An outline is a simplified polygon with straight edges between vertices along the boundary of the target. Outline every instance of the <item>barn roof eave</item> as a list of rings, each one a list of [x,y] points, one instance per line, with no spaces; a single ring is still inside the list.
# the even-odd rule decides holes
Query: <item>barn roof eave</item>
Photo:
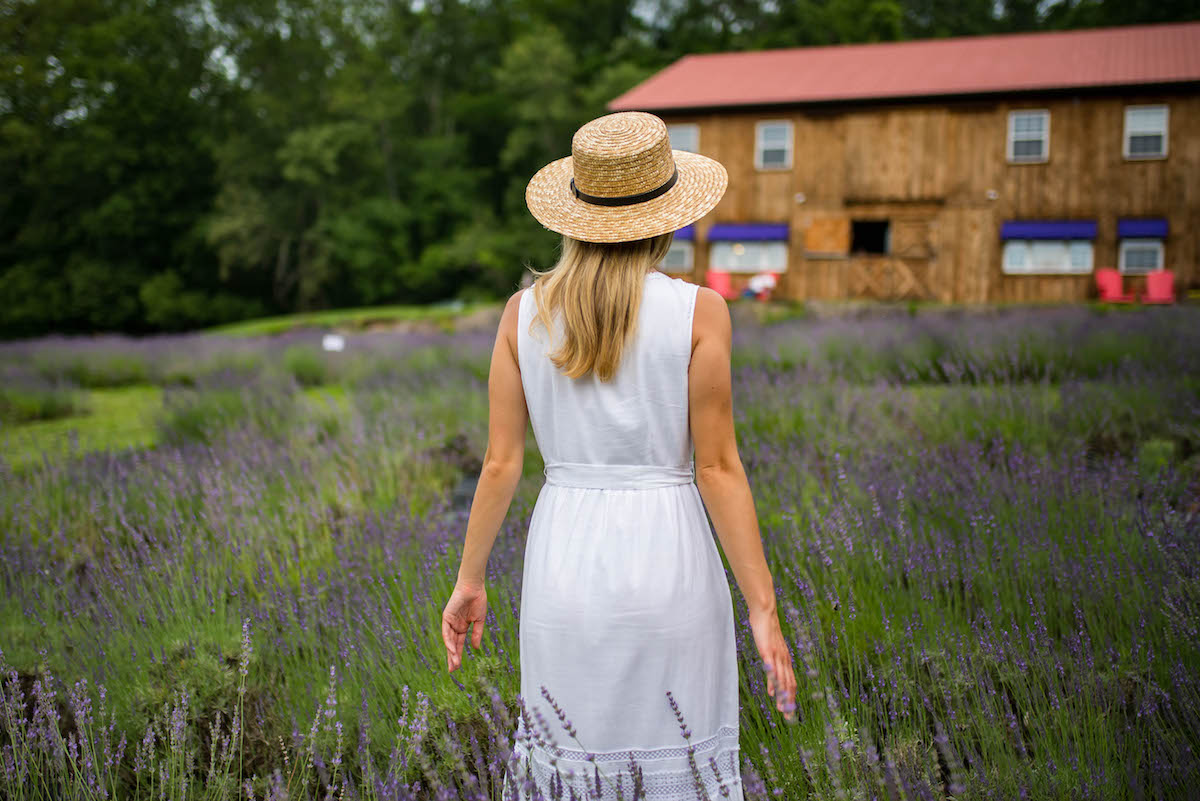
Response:
[[[854,107],[888,105],[906,105],[976,101],[995,102],[1008,98],[1027,99],[1042,97],[1087,96],[1091,97],[1163,92],[1200,92],[1200,80],[1149,83],[1137,82],[1007,89],[962,93],[888,95],[825,99],[735,103],[713,103],[698,105],[642,105],[611,102],[606,106],[609,111],[643,111],[659,114],[683,114],[766,111],[779,111],[793,109],[832,109],[838,107]]]

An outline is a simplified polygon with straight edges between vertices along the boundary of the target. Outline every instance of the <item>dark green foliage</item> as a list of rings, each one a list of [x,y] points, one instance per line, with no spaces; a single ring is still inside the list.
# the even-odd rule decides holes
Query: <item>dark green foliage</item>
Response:
[[[79,414],[86,410],[86,406],[77,390],[46,386],[5,386],[0,389],[0,423],[8,424],[64,418]]]
[[[349,0],[123,3],[116,0],[27,0],[0,4],[0,299],[0,338],[58,332],[183,330],[269,314],[364,305],[422,303],[456,297],[504,297],[515,289],[525,265],[548,266],[558,238],[538,226],[525,209],[523,191],[534,169],[567,153],[571,133],[619,94],[686,53],[1197,19],[1200,7],[1184,1],[1061,0],[1055,3],[928,0],[807,0],[773,4],[703,0],[568,2],[564,0],[444,0],[415,4],[380,4]]]

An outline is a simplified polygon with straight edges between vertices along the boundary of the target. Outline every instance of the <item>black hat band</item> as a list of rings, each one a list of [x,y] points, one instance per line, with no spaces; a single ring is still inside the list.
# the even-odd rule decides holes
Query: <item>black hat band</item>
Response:
[[[665,183],[649,191],[633,195],[610,197],[591,195],[583,192],[576,187],[573,177],[570,182],[571,189],[576,197],[591,204],[603,206],[620,206],[631,205],[652,200],[663,195],[674,186],[678,178],[677,166],[671,176]]]

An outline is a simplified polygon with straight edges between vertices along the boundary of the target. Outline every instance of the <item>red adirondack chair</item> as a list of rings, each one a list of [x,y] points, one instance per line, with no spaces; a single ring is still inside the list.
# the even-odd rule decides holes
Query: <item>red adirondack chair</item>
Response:
[[[1171,304],[1175,303],[1174,279],[1173,272],[1166,270],[1152,271],[1146,275],[1146,290],[1141,299],[1143,303],[1154,304]]]
[[[730,272],[710,270],[706,273],[706,285],[720,294],[727,300],[737,299],[738,295],[732,288],[732,277]]]
[[[1112,303],[1134,303],[1136,299],[1133,293],[1124,294],[1122,286],[1122,276],[1118,270],[1111,268],[1100,268],[1095,271],[1095,277],[1101,301]]]

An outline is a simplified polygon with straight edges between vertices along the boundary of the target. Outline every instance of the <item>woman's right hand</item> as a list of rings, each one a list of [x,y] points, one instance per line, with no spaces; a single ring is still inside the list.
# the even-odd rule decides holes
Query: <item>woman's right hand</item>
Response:
[[[755,642],[767,674],[767,692],[774,697],[777,709],[784,714],[786,720],[794,722],[796,714],[796,685],[791,656],[782,632],[776,609],[766,610],[752,610],[749,619]]]

